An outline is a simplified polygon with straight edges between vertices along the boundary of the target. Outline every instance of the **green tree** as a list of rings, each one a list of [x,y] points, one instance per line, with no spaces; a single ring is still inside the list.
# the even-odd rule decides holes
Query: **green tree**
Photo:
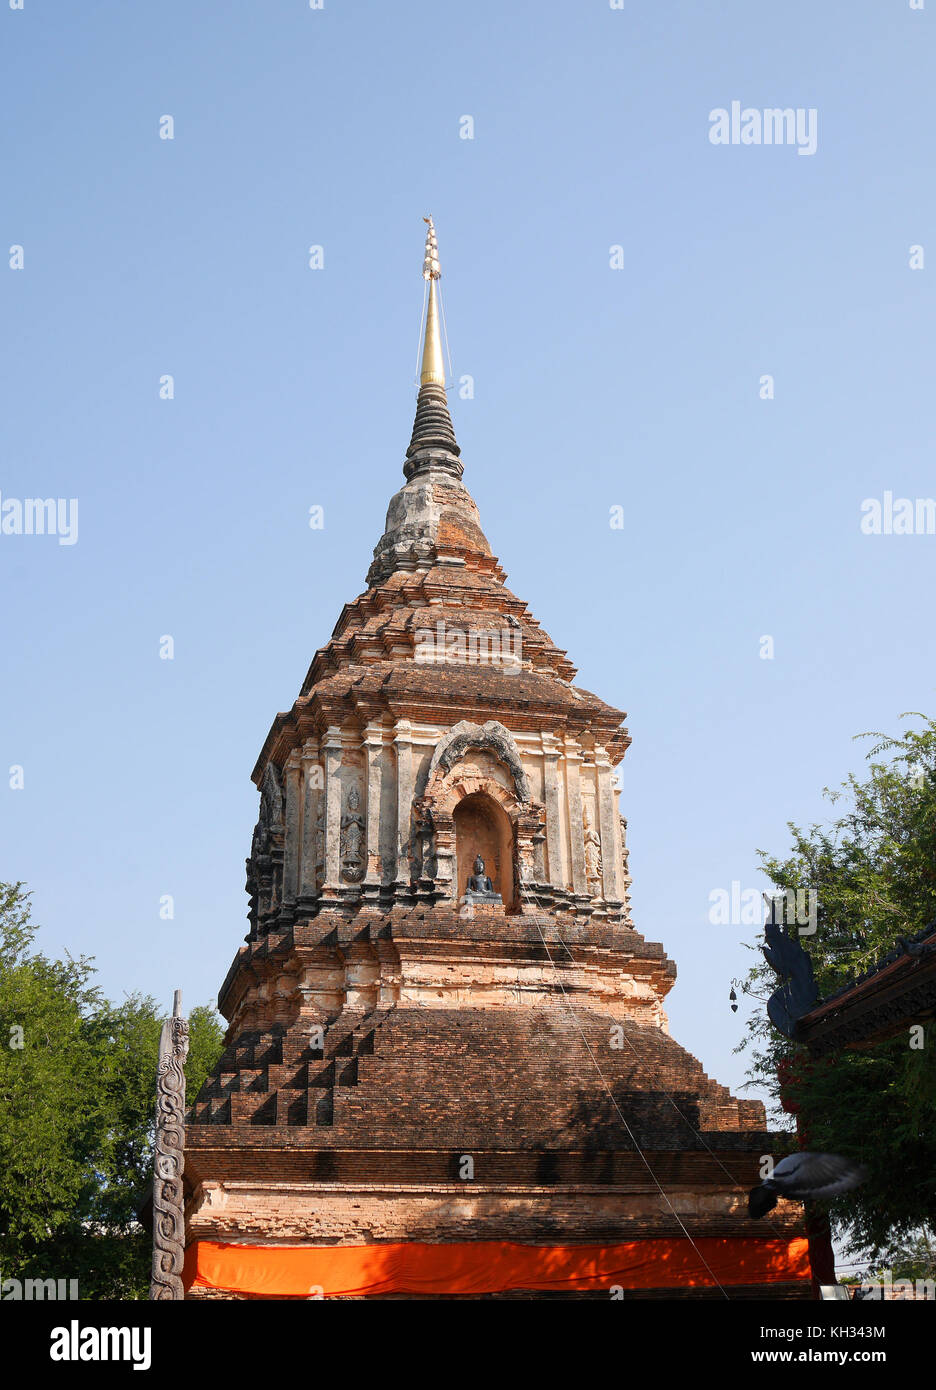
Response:
[[[852,774],[839,790],[824,792],[840,814],[829,824],[802,830],[791,824],[793,847],[784,859],[760,852],[765,871],[778,889],[816,889],[818,900],[817,931],[798,938],[811,957],[820,994],[823,998],[872,966],[903,937],[912,936],[936,920],[936,721],[916,714],[923,727],[907,728],[901,736],[860,735],[877,741],[869,753],[869,775],[862,781]],[[781,1104],[795,1105],[803,1136],[810,1148],[842,1153],[868,1165],[868,1182],[830,1206],[834,1228],[848,1240],[851,1252],[865,1251],[873,1261],[885,1258],[920,1232],[936,1229],[936,1021],[924,1024],[925,1047],[912,1050],[905,1034],[868,1048],[843,1050],[818,1060],[777,1032],[759,1007],[748,1021],[748,1033],[738,1050],[751,1053],[750,1079],[765,1088],[774,1102],[774,1115],[790,1126]],[[774,974],[762,960],[753,966],[742,986],[762,1002],[776,985]]]
[[[890,1270],[894,1279],[929,1280],[936,1280],[936,1240],[932,1231],[923,1228],[917,1232],[900,1240],[886,1252],[885,1267]]]
[[[77,1278],[81,1298],[138,1298],[147,1296],[151,1239],[137,1221],[137,1208],[150,1180],[159,1035],[163,1017],[152,998],[132,994],[121,1005],[110,1004],[92,982],[94,967],[88,958],[53,961],[32,949],[37,928],[31,923],[28,896],[19,884],[0,884],[0,1269],[5,1277]],[[224,1030],[213,1009],[201,1006],[189,1014],[191,1043],[186,1072],[187,1098],[191,1102],[220,1054]]]

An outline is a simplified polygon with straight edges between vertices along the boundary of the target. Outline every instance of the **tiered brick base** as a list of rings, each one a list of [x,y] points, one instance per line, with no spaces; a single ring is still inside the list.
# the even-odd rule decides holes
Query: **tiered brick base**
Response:
[[[386,948],[397,940],[404,961],[414,940],[426,948],[400,980],[398,1001],[336,1011],[325,1028],[323,1048],[309,1047],[310,1013],[264,1030],[246,1029],[233,1040],[195,1107],[187,1138],[186,1171],[192,1190],[187,1216],[188,1239],[254,1244],[360,1245],[387,1242],[515,1241],[531,1244],[613,1244],[637,1238],[792,1236],[802,1233],[800,1211],[782,1204],[767,1226],[747,1219],[746,1193],[759,1179],[759,1158],[771,1148],[760,1102],[736,1100],[657,1024],[628,1015],[619,1000],[606,1012],[587,991],[573,992],[605,927],[582,927],[577,945],[552,964],[528,942],[524,967],[543,969],[530,1003],[516,1003],[518,962],[511,964],[513,986],[500,977],[509,940],[495,947],[478,926],[473,943],[451,942],[458,979],[473,978],[479,1004],[429,988],[427,953],[440,980],[446,973],[444,918],[434,933],[432,912],[419,915],[420,937],[410,913],[380,920]],[[284,958],[361,947],[361,923],[330,924],[320,918],[278,942]],[[635,934],[619,926],[616,945],[661,968],[661,958]],[[803,1296],[809,1289],[802,1282],[760,1287],[762,1297]],[[537,929],[528,917],[498,927],[508,937]],[[543,922],[544,934],[555,958],[557,926]],[[217,1296],[218,1291],[193,1290],[192,1296]]]

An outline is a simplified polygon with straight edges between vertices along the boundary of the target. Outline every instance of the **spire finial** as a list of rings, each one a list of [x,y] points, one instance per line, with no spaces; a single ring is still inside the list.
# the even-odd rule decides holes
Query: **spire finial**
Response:
[[[441,313],[438,283],[440,271],[435,228],[431,216],[423,219],[427,226],[423,275],[428,284],[428,300],[417,404],[413,430],[404,465],[404,474],[408,480],[422,473],[441,470],[460,478],[463,472],[448,406],[442,348]]]
[[[436,235],[433,220],[431,216],[423,219],[427,224],[427,231],[422,277],[429,282],[429,292],[420,378],[420,386],[432,384],[445,387],[445,376],[441,337],[437,282],[441,276]]]
[[[433,220],[431,216],[422,219],[427,225],[426,243],[423,270],[423,278],[427,280],[440,278],[440,270],[437,241]]]

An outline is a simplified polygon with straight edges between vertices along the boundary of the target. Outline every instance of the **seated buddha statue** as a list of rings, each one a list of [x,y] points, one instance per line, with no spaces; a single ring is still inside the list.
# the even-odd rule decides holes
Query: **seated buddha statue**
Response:
[[[485,873],[485,864],[479,854],[474,861],[474,873],[468,877],[467,891],[472,894],[494,896],[494,891],[491,879]]]

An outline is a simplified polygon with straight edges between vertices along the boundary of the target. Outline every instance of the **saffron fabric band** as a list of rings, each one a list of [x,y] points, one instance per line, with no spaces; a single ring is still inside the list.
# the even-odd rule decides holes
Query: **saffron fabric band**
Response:
[[[203,1287],[256,1296],[298,1298],[399,1293],[439,1295],[495,1293],[510,1290],[567,1291],[674,1288],[722,1285],[752,1285],[810,1279],[807,1238],[702,1238],[640,1239],[613,1245],[538,1246],[497,1241],[436,1244],[413,1242],[347,1246],[266,1246],[197,1241],[187,1247],[184,1277],[186,1289]]]

